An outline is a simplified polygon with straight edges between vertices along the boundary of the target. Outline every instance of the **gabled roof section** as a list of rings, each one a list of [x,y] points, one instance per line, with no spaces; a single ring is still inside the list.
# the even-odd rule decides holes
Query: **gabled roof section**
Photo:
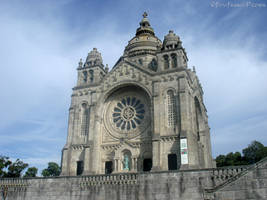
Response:
[[[112,69],[109,73],[109,74],[113,72],[111,71],[113,71],[118,67],[122,65],[124,64],[122,63],[124,63],[131,66],[132,67],[147,74],[148,75],[152,76],[156,73],[147,68],[145,68],[134,62],[129,61],[127,58],[121,57],[120,57],[118,61],[116,63]]]

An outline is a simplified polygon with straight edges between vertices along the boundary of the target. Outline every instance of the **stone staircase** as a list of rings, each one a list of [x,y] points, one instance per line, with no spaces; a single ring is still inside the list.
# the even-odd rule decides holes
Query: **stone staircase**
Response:
[[[266,157],[255,164],[243,166],[239,166],[235,167],[235,166],[230,167],[218,168],[213,170],[213,176],[211,177],[213,182],[215,186],[212,188],[206,188],[204,191],[204,199],[207,200],[214,200],[215,198],[215,193],[220,190],[224,188],[230,184],[236,181],[250,172],[262,166],[267,163],[267,157]]]

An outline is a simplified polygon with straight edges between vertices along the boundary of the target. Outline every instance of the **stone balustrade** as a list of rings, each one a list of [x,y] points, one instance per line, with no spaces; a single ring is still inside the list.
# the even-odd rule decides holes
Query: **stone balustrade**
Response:
[[[211,178],[212,178],[216,186],[235,176],[245,170],[249,168],[248,164],[243,166],[239,166],[223,167],[213,169],[213,174]]]
[[[104,175],[86,176],[82,177],[81,179],[80,186],[83,188],[91,186],[108,185],[106,184],[117,185],[130,185],[137,184],[138,174],[130,174],[126,173],[128,174],[118,174]]]
[[[29,185],[27,179],[11,178],[6,178],[4,179],[0,179],[0,190],[3,191],[8,188],[8,190],[17,191],[21,191],[25,190],[28,186]]]

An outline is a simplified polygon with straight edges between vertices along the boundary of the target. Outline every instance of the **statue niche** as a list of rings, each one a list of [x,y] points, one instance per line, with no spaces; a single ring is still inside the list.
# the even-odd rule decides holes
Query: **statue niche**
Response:
[[[130,171],[132,167],[131,158],[132,156],[130,151],[128,150],[124,150],[123,153],[123,157],[122,161],[123,167],[123,171]]]

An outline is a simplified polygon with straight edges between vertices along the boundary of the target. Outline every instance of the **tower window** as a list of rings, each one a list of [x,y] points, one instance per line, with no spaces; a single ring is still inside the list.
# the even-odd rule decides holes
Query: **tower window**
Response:
[[[157,63],[156,59],[153,58],[149,65],[149,68],[154,71],[157,71]]]
[[[87,80],[87,71],[83,71],[83,80],[86,84]]]
[[[92,70],[89,71],[90,75],[90,81],[93,82],[94,78],[94,71]]]
[[[82,110],[81,125],[81,135],[86,135],[88,134],[89,122],[89,113],[88,108],[86,103],[83,103],[82,106]]]
[[[178,67],[177,66],[177,58],[176,54],[172,54],[171,56],[172,66],[174,68]]]
[[[168,55],[165,55],[163,56],[164,60],[164,69],[168,69],[169,67],[169,59]]]
[[[83,161],[77,161],[77,173],[75,174],[80,175],[83,173]]]
[[[143,65],[143,61],[140,57],[140,59],[138,59],[139,64],[142,65]]]
[[[195,97],[195,119],[196,127],[197,137],[197,141],[200,141],[200,127],[201,115],[201,111],[200,104],[197,98]]]
[[[168,126],[171,127],[175,126],[176,122],[176,112],[175,99],[174,94],[172,90],[169,90],[167,93],[167,116]]]

